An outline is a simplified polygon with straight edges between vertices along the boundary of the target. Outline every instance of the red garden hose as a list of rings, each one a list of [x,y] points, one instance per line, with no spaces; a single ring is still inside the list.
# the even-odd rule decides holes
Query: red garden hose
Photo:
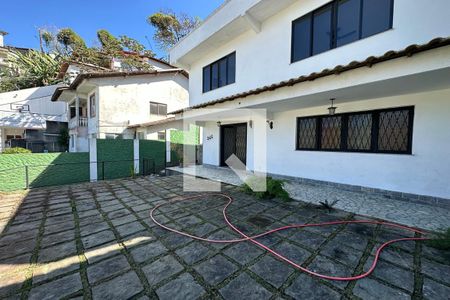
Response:
[[[386,247],[391,244],[402,241],[408,241],[427,240],[427,238],[421,238],[417,237],[409,238],[403,238],[391,240],[384,243],[377,249],[375,257],[369,270],[366,272],[359,275],[348,277],[341,277],[324,275],[310,270],[294,262],[267,246],[255,240],[255,239],[280,231],[293,228],[318,227],[323,226],[347,224],[372,224],[381,225],[399,228],[416,233],[424,234],[424,232],[410,227],[387,222],[363,220],[343,221],[337,221],[320,223],[304,224],[295,224],[281,227],[253,236],[248,236],[231,223],[227,216],[227,209],[233,201],[231,197],[225,194],[216,193],[218,194],[212,194],[198,195],[187,197],[175,198],[165,203],[158,204],[150,212],[150,216],[154,223],[167,230],[193,239],[213,243],[236,243],[244,241],[249,241],[266,250],[274,256],[286,262],[295,268],[299,269],[311,275],[325,279],[340,281],[351,281],[361,279],[371,274],[376,267],[381,251]],[[162,206],[176,202],[189,200],[200,199],[207,196],[218,196],[228,199],[228,203],[223,207],[223,216],[226,224],[243,237],[239,239],[223,240],[208,239],[189,234],[164,225],[157,221],[154,216],[155,211]]]

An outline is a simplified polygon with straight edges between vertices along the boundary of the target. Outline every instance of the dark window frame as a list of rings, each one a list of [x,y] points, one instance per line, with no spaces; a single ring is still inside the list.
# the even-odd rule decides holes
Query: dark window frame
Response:
[[[202,92],[205,93],[218,89],[222,87],[227,86],[236,82],[236,53],[235,51],[225,56],[202,68]],[[225,83],[222,85],[220,85],[221,80],[220,71],[220,61],[225,61],[226,74],[225,75]],[[230,77],[229,73],[230,65],[229,66],[230,57],[234,57],[234,75],[232,81],[230,81]],[[218,78],[217,79],[217,87],[213,87],[213,74],[212,70],[214,65],[217,65]],[[208,68],[209,77],[209,87],[205,89],[205,72]]]
[[[340,0],[334,0],[331,2],[327,3],[304,15],[292,21],[291,28],[291,64],[329,51],[338,48],[358,41],[369,37],[389,30],[393,28],[394,4],[394,0],[390,0],[390,14],[389,27],[385,30],[368,36],[362,37],[363,19],[363,10],[364,0],[360,0],[359,25],[359,32],[358,37],[356,40],[340,46],[337,46],[337,24],[339,4]],[[331,6],[331,28],[330,49],[313,55],[314,18],[314,14],[319,11],[323,9],[328,6]],[[294,28],[296,23],[308,18],[309,18],[310,26],[309,56],[295,60],[294,48],[295,42]]]
[[[167,116],[167,104],[153,101],[151,101],[149,102],[150,110],[150,115],[161,116]],[[151,105],[153,104],[157,105],[158,109],[158,113],[156,114],[155,114],[151,112]],[[164,106],[165,108],[165,114],[161,114],[160,111],[160,106]]]
[[[413,134],[415,106],[406,106],[404,107],[400,107],[363,111],[336,114],[332,116],[341,116],[341,144],[340,149],[322,149],[320,144],[322,132],[321,124],[322,119],[331,116],[327,114],[301,117],[296,117],[296,132],[295,139],[296,151],[336,152],[364,153],[385,154],[399,154],[412,155]],[[379,119],[380,114],[385,112],[404,111],[408,111],[408,142],[406,151],[379,150],[378,147]],[[348,149],[348,117],[354,115],[363,115],[365,114],[371,114],[372,118],[371,139],[371,144],[370,149],[365,150],[361,149]],[[316,125],[316,142],[314,148],[303,148],[299,147],[299,124],[302,119],[315,119]]]

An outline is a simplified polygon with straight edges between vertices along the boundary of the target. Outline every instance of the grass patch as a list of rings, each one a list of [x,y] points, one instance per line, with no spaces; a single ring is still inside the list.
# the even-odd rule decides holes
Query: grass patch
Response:
[[[274,179],[271,177],[265,177],[267,178],[257,176],[253,176],[248,178],[245,183],[241,187],[242,191],[247,194],[253,195],[260,199],[268,199],[279,198],[285,201],[290,201],[292,200],[287,192],[284,188],[284,182],[286,181]],[[263,189],[264,179],[266,180],[266,187],[265,191],[255,191],[250,187],[259,187],[258,190]]]
[[[439,233],[436,234],[436,237],[426,241],[425,243],[429,246],[440,250],[450,250],[450,229],[449,227],[446,231]]]

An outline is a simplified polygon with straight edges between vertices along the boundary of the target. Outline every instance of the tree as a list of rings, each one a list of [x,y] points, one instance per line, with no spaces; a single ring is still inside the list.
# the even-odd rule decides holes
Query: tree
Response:
[[[148,17],[147,22],[155,28],[156,30],[154,37],[158,45],[162,50],[167,51],[172,47],[179,41],[188,34],[200,24],[200,19],[197,17],[193,18],[183,13],[178,15],[171,11],[161,11]]]
[[[58,83],[60,81],[57,77],[60,67],[61,58],[59,57],[38,51],[31,50],[25,54],[18,52],[13,52],[9,59],[11,67],[2,71],[0,83],[0,92],[3,92],[27,88],[44,86]]]
[[[71,29],[69,28],[64,28],[60,30],[59,31],[56,36],[58,42],[62,45],[63,45],[66,52],[65,54],[71,55],[73,52],[82,51],[86,49],[87,48],[85,43],[83,39],[76,33]]]
[[[102,29],[98,31],[97,32],[97,37],[101,45],[104,52],[114,54],[118,52],[123,51],[123,49],[119,40],[114,36],[106,30]]]

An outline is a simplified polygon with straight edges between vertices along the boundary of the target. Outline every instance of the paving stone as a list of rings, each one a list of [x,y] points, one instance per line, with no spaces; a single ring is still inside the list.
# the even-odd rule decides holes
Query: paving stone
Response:
[[[4,235],[0,236],[0,247],[6,246],[16,242],[18,241],[22,241],[31,239],[36,240],[37,236],[39,232],[38,228],[24,232],[20,232],[8,235]]]
[[[404,251],[398,249],[396,248],[388,247],[383,249],[380,255],[381,260],[389,262],[412,270],[413,268],[413,259],[414,261],[413,255]],[[377,246],[372,249],[372,253],[370,254],[374,255],[376,251],[376,249],[382,244],[378,244]]]
[[[90,265],[96,262],[105,258],[113,256],[119,254],[121,249],[123,249],[123,247],[122,246],[118,244],[116,240],[107,243],[100,246],[95,247],[88,249],[86,249],[84,253]]]
[[[356,267],[359,261],[363,254],[363,252],[346,246],[339,240],[334,239],[330,242],[321,250],[320,254],[325,255],[338,261],[351,267],[352,268]]]
[[[241,242],[228,248],[223,252],[226,256],[230,257],[235,261],[243,265],[247,264],[263,253],[261,249],[254,245],[250,242]]]
[[[176,254],[182,258],[187,264],[191,265],[208,256],[212,251],[211,251],[200,243],[198,242],[194,242],[180,249],[176,250]]]
[[[130,267],[127,260],[125,256],[120,255],[108,259],[101,262],[88,267],[87,271],[89,282],[94,285],[96,282],[113,276],[124,271]]]
[[[54,234],[47,235],[42,238],[41,243],[41,247],[45,248],[46,247],[63,242],[70,241],[75,239],[75,234],[74,230],[70,230],[66,231]]]
[[[210,284],[216,284],[222,281],[226,278],[233,273],[239,269],[236,266],[221,255],[218,255],[209,259],[194,267],[195,270]]]
[[[203,223],[205,224],[200,224],[194,227],[189,230],[193,235],[201,237],[204,237],[214,231],[217,230],[218,227],[215,225],[208,223]]]
[[[133,223],[129,223],[115,227],[115,228],[119,233],[122,237],[129,236],[127,235],[133,234],[140,231],[145,230],[145,226],[144,228],[139,222],[131,222]]]
[[[434,279],[445,282],[445,283],[450,285],[450,266],[430,261],[431,260],[423,259],[422,262],[422,267],[421,269],[424,274],[429,276]]]
[[[320,235],[315,234],[308,231],[301,230],[293,234],[289,239],[290,240],[301,245],[306,247],[312,250],[316,250],[326,239],[326,238]]]
[[[237,277],[220,290],[220,294],[226,299],[234,300],[235,299],[253,299],[257,300],[261,299],[269,299],[273,294],[270,292],[254,280],[246,273],[242,273]]]
[[[177,219],[177,223],[181,225],[184,229],[184,227],[189,227],[200,223],[203,222],[202,219],[199,218],[195,216],[191,215],[190,216],[182,217],[184,218]]]
[[[74,274],[70,275],[42,285],[34,287],[31,290],[28,299],[32,300],[34,299],[38,300],[62,298],[70,295],[82,289],[82,285],[80,276],[79,272]]]
[[[99,223],[94,223],[81,227],[80,228],[80,235],[84,237],[85,236],[102,231],[110,228],[108,224],[105,222],[97,222]]]
[[[80,263],[78,256],[74,255],[63,259],[48,263],[40,264],[33,270],[33,285],[53,278],[79,269]]]
[[[413,292],[414,286],[414,274],[412,270],[406,270],[389,263],[382,261],[378,261],[377,265],[372,275],[378,278],[390,283],[390,284],[404,289]],[[368,271],[371,265],[372,265],[373,259],[369,259],[366,263],[364,267],[364,271]]]
[[[113,219],[122,217],[127,216],[131,214],[129,210],[125,208],[119,210],[117,210],[107,213],[109,219]]]
[[[422,255],[431,259],[439,262],[443,264],[450,265],[450,250],[439,250],[422,244]]]
[[[65,242],[57,245],[53,245],[47,248],[41,249],[39,250],[38,257],[38,262],[42,263],[47,262],[53,261],[66,257],[77,254],[77,251],[75,241],[68,241],[70,242]]]
[[[277,288],[279,288],[294,271],[289,265],[283,262],[277,260],[270,256],[266,255],[261,259],[249,268],[252,271],[258,275],[266,281]]]
[[[427,278],[424,278],[423,287],[423,295],[425,299],[444,300],[448,300],[450,296],[450,287],[446,286],[443,285]]]
[[[101,209],[105,212],[107,213],[112,212],[118,210],[124,209],[124,206],[117,200],[115,200],[114,205],[111,205],[110,201],[109,203],[108,201],[107,205],[104,205],[104,203],[101,204]]]
[[[287,258],[296,263],[301,264],[309,257],[310,257],[312,253],[307,250],[306,250],[295,245],[287,242],[283,242],[274,248],[277,252],[281,253]]]
[[[72,229],[76,228],[75,227],[75,225],[73,221],[67,221],[69,222],[60,223],[47,226],[45,226],[44,231],[44,235],[47,235],[64,231]]]
[[[128,299],[139,293],[144,289],[137,275],[132,271],[129,272],[119,276],[106,282],[96,286],[92,288],[93,299],[107,299],[111,300],[116,299]]]
[[[29,240],[21,241],[15,241],[5,246],[1,247],[0,248],[0,260],[2,260],[6,258],[8,258],[19,255],[19,254],[30,253],[34,250],[36,246],[36,242],[33,238]]]
[[[25,272],[23,271],[24,272],[13,274],[9,274],[6,276],[2,274],[0,274],[0,297],[2,298],[10,294],[16,293],[22,286],[26,279]]]
[[[317,273],[335,276],[340,277],[348,277],[352,275],[352,269],[347,266],[331,260],[320,255],[318,255],[309,266],[308,268],[313,271]],[[330,281],[330,283],[342,289],[347,285],[347,282],[341,281]]]
[[[363,278],[365,279],[358,280],[353,290],[353,294],[363,299],[371,300],[386,299],[410,299],[409,295],[401,291],[382,284],[375,280],[367,278]]]
[[[141,269],[145,274],[150,285],[154,285],[171,276],[177,273],[182,271],[184,269],[182,265],[171,255],[167,255],[157,260],[151,264],[146,266]]]
[[[164,300],[164,299],[171,300],[182,300],[197,299],[203,295],[205,291],[199,284],[195,282],[194,278],[188,273],[184,273],[177,278],[169,282],[156,290],[159,299]]]
[[[301,274],[300,276],[296,278],[292,284],[286,289],[286,294],[287,294],[295,299],[303,299],[320,300],[325,299],[329,300],[336,299],[340,299],[341,295],[337,292],[321,283],[316,279],[309,276],[305,274]]]
[[[104,222],[104,220],[102,216],[100,215],[93,215],[95,216],[91,216],[79,219],[79,226],[83,226],[88,225],[99,222]]]
[[[188,237],[184,236],[171,232],[170,232],[164,237],[164,241],[168,248],[169,247],[170,249],[174,249],[186,244],[192,241],[192,239]]]
[[[91,248],[111,241],[115,240],[115,236],[111,230],[106,230],[90,235],[86,236],[81,239],[85,249]]]
[[[141,246],[134,248],[132,248],[130,252],[134,259],[137,263],[141,263],[146,261],[168,251],[159,241],[157,241],[152,243]]]
[[[133,215],[128,215],[126,216],[125,216],[117,218],[111,220],[111,223],[115,226],[117,226],[128,223],[133,222],[137,220]]]

